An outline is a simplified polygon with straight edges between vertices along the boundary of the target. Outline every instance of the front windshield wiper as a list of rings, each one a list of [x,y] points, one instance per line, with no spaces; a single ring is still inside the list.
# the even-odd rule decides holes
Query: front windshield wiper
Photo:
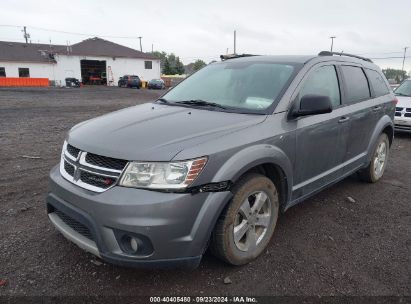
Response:
[[[166,99],[164,98],[160,98],[155,101],[157,102],[168,103],[170,102]]]
[[[197,106],[203,107],[202,106],[208,107],[206,106],[223,109],[227,109],[227,108],[217,103],[205,101],[206,100],[184,100],[182,101],[178,101],[174,102],[177,104],[181,104]]]
[[[404,94],[399,92],[395,92],[394,91],[395,95],[401,96],[405,96],[410,97],[411,95],[411,94]]]

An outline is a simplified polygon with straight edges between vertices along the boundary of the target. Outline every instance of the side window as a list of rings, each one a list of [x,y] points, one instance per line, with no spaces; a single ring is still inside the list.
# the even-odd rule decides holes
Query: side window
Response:
[[[5,67],[0,67],[0,77],[6,77]]]
[[[344,81],[346,86],[346,90],[347,100],[349,104],[355,103],[367,99],[371,97],[370,93],[368,81],[364,72],[361,67],[349,66],[341,66],[342,73],[344,78]]]
[[[19,76],[20,77],[30,77],[29,70],[29,68],[18,68]]]
[[[306,80],[299,94],[300,98],[306,95],[323,95],[328,96],[331,100],[333,107],[337,107],[341,104],[340,93],[339,85],[335,67],[332,65],[328,66],[323,66],[312,72],[311,73]]]
[[[375,97],[383,96],[384,95],[389,94],[389,90],[386,83],[383,78],[383,76],[376,71],[368,69],[366,69],[367,75],[375,94]]]

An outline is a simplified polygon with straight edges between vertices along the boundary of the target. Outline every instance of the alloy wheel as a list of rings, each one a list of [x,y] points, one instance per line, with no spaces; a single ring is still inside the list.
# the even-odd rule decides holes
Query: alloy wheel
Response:
[[[251,194],[246,198],[240,207],[235,218],[233,229],[234,237],[234,242],[236,246],[240,251],[249,252],[253,251],[261,243],[265,236],[272,217],[271,202],[267,194],[263,191],[259,191]]]

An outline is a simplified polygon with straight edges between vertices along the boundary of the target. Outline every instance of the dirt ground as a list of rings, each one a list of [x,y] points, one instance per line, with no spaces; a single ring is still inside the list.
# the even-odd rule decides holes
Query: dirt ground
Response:
[[[411,135],[396,135],[391,151],[390,160],[384,178],[377,184],[362,183],[352,176],[289,210],[280,218],[274,237],[267,250],[259,259],[244,267],[230,267],[209,255],[205,256],[199,268],[193,271],[171,270],[140,270],[123,268],[104,263],[100,265],[94,264],[95,258],[69,242],[51,226],[46,216],[45,205],[49,170],[59,161],[60,151],[66,133],[75,123],[121,108],[153,100],[162,93],[157,91],[111,88],[84,88],[76,89],[0,89],[0,280],[6,280],[5,286],[0,287],[0,295],[184,295],[411,295]],[[226,277],[231,278],[232,284],[223,284]],[[353,197],[355,203],[346,198]],[[23,156],[40,157],[32,159]]]

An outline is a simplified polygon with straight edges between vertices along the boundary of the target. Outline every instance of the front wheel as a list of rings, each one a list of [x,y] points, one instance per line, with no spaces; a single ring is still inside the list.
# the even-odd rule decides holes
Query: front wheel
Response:
[[[370,183],[374,183],[381,179],[384,173],[387,163],[389,155],[389,140],[387,134],[382,133],[379,137],[373,152],[371,161],[369,165],[365,168],[359,171],[359,175],[361,179],[365,181]]]
[[[279,209],[279,205],[278,194],[275,186],[271,180],[264,176],[259,174],[248,174],[242,178],[233,188],[233,199],[220,217],[213,232],[210,248],[214,255],[232,265],[242,265],[250,262],[260,255],[267,246],[273,234],[277,221]]]

